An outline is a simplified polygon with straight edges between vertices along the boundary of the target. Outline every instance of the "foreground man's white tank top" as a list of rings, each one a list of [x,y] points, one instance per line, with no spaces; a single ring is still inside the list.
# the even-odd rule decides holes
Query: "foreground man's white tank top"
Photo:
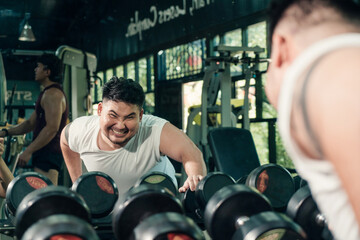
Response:
[[[310,159],[303,154],[291,137],[290,130],[290,120],[291,110],[296,83],[300,76],[304,74],[304,71],[317,61],[321,57],[330,52],[347,47],[360,47],[360,34],[352,33],[334,36],[318,42],[311,46],[296,59],[288,70],[285,75],[278,102],[278,123],[280,132],[286,148],[293,161],[298,172],[309,184],[313,197],[317,203],[320,210],[325,216],[329,223],[329,227],[336,239],[356,240],[360,240],[359,228],[354,213],[347,196],[335,171],[332,164],[327,160],[322,160]]]

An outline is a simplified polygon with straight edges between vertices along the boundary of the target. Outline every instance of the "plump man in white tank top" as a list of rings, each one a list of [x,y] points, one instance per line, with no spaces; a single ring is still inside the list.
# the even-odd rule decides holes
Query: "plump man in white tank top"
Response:
[[[271,103],[278,111],[278,121],[280,132],[287,150],[293,161],[298,172],[309,184],[313,196],[321,212],[325,215],[330,229],[336,239],[356,240],[360,239],[359,229],[360,223],[360,169],[360,7],[351,0],[275,0],[269,10],[270,14],[270,28],[272,45],[271,54],[271,63],[269,67],[266,88],[267,97]]]
[[[82,160],[88,171],[101,171],[113,178],[121,194],[130,189],[141,176],[150,171],[161,171],[169,175],[176,184],[174,167],[166,156],[181,162],[188,177],[179,191],[184,192],[188,189],[194,190],[199,181],[206,175],[206,169],[201,152],[189,138],[180,130],[166,120],[153,116],[143,114],[143,106],[145,99],[142,87],[134,80],[114,77],[103,86],[103,100],[98,106],[98,115],[81,117],[66,126],[61,135],[61,146],[67,168],[73,183],[82,173]]]

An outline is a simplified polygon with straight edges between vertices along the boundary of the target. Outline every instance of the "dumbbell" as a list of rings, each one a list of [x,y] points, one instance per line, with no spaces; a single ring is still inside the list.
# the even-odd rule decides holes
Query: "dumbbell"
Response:
[[[26,172],[21,174],[20,174],[13,179],[9,184],[7,188],[5,201],[5,205],[4,210],[7,217],[12,221],[16,213],[16,210],[21,202],[27,194],[38,189],[46,187],[52,185],[52,182],[45,176],[39,173],[35,172]]]
[[[247,177],[246,176],[245,184],[251,187],[255,188],[259,191],[269,199],[273,208],[278,211],[283,212],[285,211],[288,203],[295,191],[295,187],[294,180],[289,171],[283,167],[279,165],[275,164],[265,164],[258,167],[251,171]],[[240,178],[236,183],[244,183],[244,178]]]
[[[22,240],[51,240],[55,239],[60,240],[100,240],[96,234],[92,226],[87,222],[82,219],[76,217],[71,215],[61,214],[57,214],[55,215],[51,215],[40,220],[27,229],[22,237]]]
[[[89,207],[92,219],[92,224],[96,231],[99,237],[104,240],[107,239],[113,239],[111,215],[115,204],[118,199],[119,194],[118,189],[113,179],[108,175],[102,172],[96,171],[92,171],[83,174],[74,182],[71,188],[74,191],[78,193],[82,196]]]
[[[269,200],[257,190],[248,186],[241,184],[227,185],[215,193],[208,202],[205,209],[204,218],[206,229],[213,240],[226,240],[231,239],[235,240],[242,239],[250,240],[261,239],[303,240],[306,239],[306,234],[303,229],[288,217],[282,213],[272,211],[272,207]]]
[[[178,192],[177,188],[172,179],[170,176],[162,172],[154,171],[155,172],[151,172],[147,173],[137,180],[133,187],[135,187],[139,186],[141,184],[154,184],[162,186],[169,189],[176,197],[178,193]]]
[[[95,171],[85,173],[78,178],[73,184],[71,188],[74,191],[80,194],[84,199],[90,210],[91,216],[93,220],[103,218],[107,216],[111,213],[118,198],[118,189],[113,179],[108,175],[102,172]]]
[[[307,181],[302,178],[298,175],[297,175],[293,177],[295,185],[295,192],[302,187],[305,187],[303,186],[307,185]]]
[[[132,188],[123,196],[121,196],[115,206],[112,218],[114,236],[119,240],[138,239],[163,239],[160,237],[170,234],[179,234],[184,235],[191,239],[202,239],[202,232],[191,219],[183,216],[183,208],[179,199],[175,197],[171,191],[159,185],[143,184]],[[163,214],[165,213],[174,213],[170,215]]]
[[[325,218],[323,214],[319,210],[316,203],[312,197],[310,189],[308,185],[306,185],[295,192],[288,204],[286,212],[288,216],[300,225],[305,231],[311,239],[333,239],[331,234],[327,227],[327,223]]]
[[[204,235],[201,230],[192,219],[186,216],[179,213],[173,212],[163,212],[151,216],[142,221],[134,230],[133,237],[132,239],[141,240],[173,239],[186,240],[205,240]]]
[[[183,196],[182,201],[185,211],[186,215],[190,217],[201,226],[203,222],[203,215],[205,207],[208,201],[213,195],[216,192],[224,186],[231,185],[235,184],[235,180],[227,174],[220,172],[211,172],[206,175],[198,184],[195,191],[187,190]]]
[[[85,201],[79,194],[63,186],[47,186],[47,187],[35,190],[26,195],[24,199],[20,203],[17,209],[15,217],[15,234],[18,239],[30,240],[31,239],[52,239],[51,236],[72,236],[81,239],[91,239],[98,240],[98,237],[90,224],[91,220],[90,210]],[[46,231],[47,228],[54,230],[52,232]],[[73,216],[67,219],[66,216]],[[61,233],[57,229],[62,229]],[[72,221],[73,225],[69,227]],[[40,231],[39,229],[43,229],[45,231]],[[25,238],[25,236],[29,236],[29,238]]]
[[[6,194],[5,201],[3,208],[6,218],[0,220],[0,233],[10,236],[14,235],[15,228],[14,223],[14,218],[16,213],[16,209],[17,209],[22,199],[29,193],[37,189],[52,185],[52,182],[46,177],[41,174],[34,172],[27,172],[18,175],[10,182],[7,188]]]

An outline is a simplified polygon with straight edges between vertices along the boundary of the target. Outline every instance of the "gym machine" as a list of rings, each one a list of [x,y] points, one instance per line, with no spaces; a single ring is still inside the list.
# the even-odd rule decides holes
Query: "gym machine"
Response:
[[[56,51],[55,55],[59,57],[62,61],[64,66],[64,75],[63,88],[65,93],[68,98],[69,106],[69,111],[71,114],[69,117],[71,121],[81,116],[92,114],[92,101],[90,92],[91,92],[92,85],[94,82],[95,74],[97,63],[97,59],[95,55],[91,53],[85,52],[78,49],[64,45],[59,47]]]
[[[209,168],[209,171],[213,171],[213,163],[208,160],[210,156],[210,152],[208,148],[208,141],[207,139],[209,131],[214,128],[235,127],[240,116],[242,117],[242,128],[250,130],[249,105],[249,94],[250,82],[252,78],[257,78],[261,72],[259,72],[259,64],[269,60],[260,58],[260,54],[264,52],[265,48],[255,47],[237,47],[221,45],[215,47],[215,51],[219,52],[220,56],[206,58],[207,65],[205,68],[205,73],[203,83],[201,101],[201,107],[194,107],[191,112],[188,118],[188,123],[186,133],[192,140],[202,151]],[[244,100],[242,106],[233,111],[232,106],[231,92],[232,80],[230,69],[231,64],[241,64],[243,71],[242,79],[245,79],[244,94]],[[201,115],[201,120],[199,124],[196,124],[195,118]],[[221,101],[220,106],[217,101],[220,91],[221,92],[220,99]],[[255,54],[255,57],[248,57],[249,53]],[[241,52],[241,57],[235,55]],[[217,119],[217,115],[220,115],[220,120]],[[211,118],[215,115],[215,120]]]

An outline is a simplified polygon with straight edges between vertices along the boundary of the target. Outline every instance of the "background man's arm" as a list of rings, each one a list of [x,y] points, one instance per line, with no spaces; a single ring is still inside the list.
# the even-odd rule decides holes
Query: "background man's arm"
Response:
[[[185,171],[188,177],[183,186],[179,188],[179,192],[185,192],[189,188],[193,191],[198,183],[207,173],[206,167],[205,163],[203,159],[202,153],[191,140],[187,135],[177,128],[170,123],[166,123],[162,130],[160,144],[160,151],[171,158],[182,163]]]
[[[4,161],[1,156],[3,154],[4,150],[4,139],[2,138],[0,138],[0,196],[1,198],[5,198],[8,185],[12,180],[14,178],[10,170]]]
[[[79,177],[82,175],[82,163],[80,158],[80,154],[71,150],[68,144],[68,133],[70,124],[68,124],[62,131],[60,140],[60,144],[65,163],[72,181],[73,182]]]
[[[19,135],[28,133],[32,131],[35,127],[36,115],[35,111],[31,114],[30,118],[15,126],[8,129],[7,129],[10,136],[15,135]],[[4,131],[0,131],[0,137],[5,137],[5,133]]]

